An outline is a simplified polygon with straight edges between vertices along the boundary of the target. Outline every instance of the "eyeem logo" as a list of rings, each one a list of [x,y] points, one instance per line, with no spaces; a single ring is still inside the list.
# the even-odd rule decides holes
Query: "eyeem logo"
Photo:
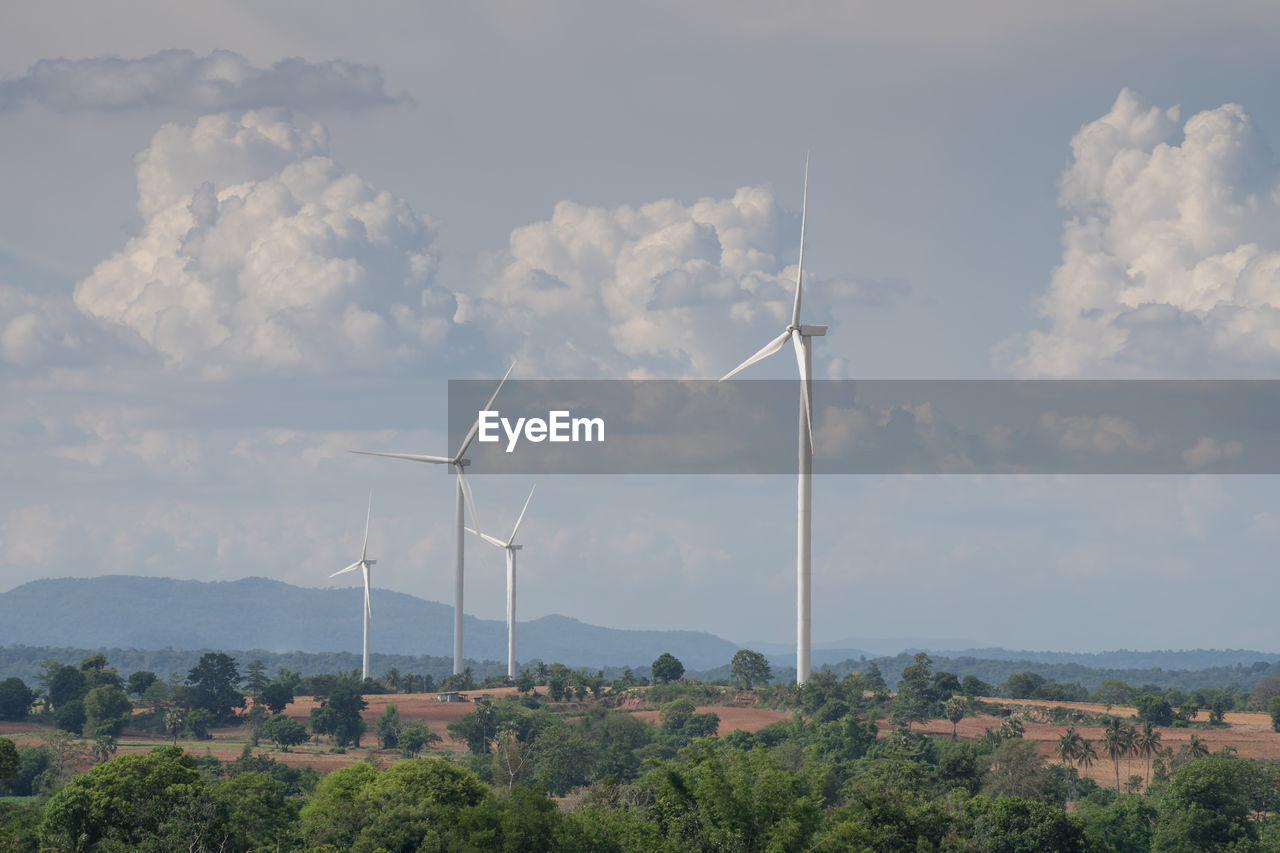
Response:
[[[504,452],[511,453],[521,437],[531,442],[538,443],[547,440],[554,442],[603,442],[605,438],[605,427],[603,418],[572,417],[569,410],[549,410],[547,419],[537,418],[517,418],[513,424],[510,419],[501,416],[499,410],[483,410],[478,413],[478,441],[485,443],[500,442],[499,427],[505,434],[508,442]]]

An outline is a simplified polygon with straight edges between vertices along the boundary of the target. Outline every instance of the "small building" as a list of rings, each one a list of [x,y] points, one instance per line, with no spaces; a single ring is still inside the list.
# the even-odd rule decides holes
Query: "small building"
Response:
[[[460,692],[456,691],[439,692],[436,697],[438,702],[464,702],[469,701]]]

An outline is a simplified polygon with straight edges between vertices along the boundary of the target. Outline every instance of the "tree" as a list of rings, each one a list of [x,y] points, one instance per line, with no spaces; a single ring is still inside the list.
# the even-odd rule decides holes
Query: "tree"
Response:
[[[1269,713],[1274,732],[1280,732],[1280,696],[1272,696],[1268,703],[1267,709]]]
[[[417,756],[423,749],[441,742],[442,738],[437,734],[431,731],[423,723],[414,723],[404,728],[401,732],[399,738],[399,747],[402,754],[410,758]]]
[[[255,659],[246,667],[244,681],[246,690],[250,696],[259,697],[264,689],[271,681],[266,674],[265,664],[260,660]]]
[[[136,671],[129,675],[127,683],[127,693],[140,698],[152,684],[156,683],[157,677],[154,672],[146,671]]]
[[[980,696],[992,696],[995,692],[993,686],[971,674],[963,677],[961,681],[961,692],[967,697],[972,698]]]
[[[176,745],[178,737],[186,727],[186,710],[179,708],[170,708],[165,714],[163,722],[165,731],[169,734],[172,739],[174,745]]]
[[[685,670],[683,664],[676,658],[668,652],[663,652],[651,665],[652,680],[655,684],[675,682],[683,677]]]
[[[984,793],[996,796],[1046,801],[1052,798],[1055,786],[1054,779],[1045,766],[1044,758],[1040,755],[1037,742],[1020,738],[1003,742],[991,756],[992,765],[983,786]]]
[[[84,700],[86,718],[85,727],[86,736],[96,739],[107,737],[118,738],[124,727],[131,720],[132,706],[123,690],[113,684],[94,688],[88,692]]]
[[[925,652],[915,654],[913,663],[904,668],[898,686],[898,693],[894,703],[894,717],[909,727],[912,722],[921,722],[931,718],[935,709],[936,700],[931,687],[931,671],[932,661]]]
[[[36,692],[28,688],[21,678],[11,677],[0,683],[0,721],[22,722],[26,720],[31,706],[34,702],[37,696]]]
[[[382,749],[393,749],[397,747],[400,734],[403,729],[403,725],[397,706],[393,704],[388,704],[376,723],[375,731],[380,745]]]
[[[1182,754],[1190,761],[1207,757],[1211,751],[1207,745],[1199,735],[1193,733],[1190,737],[1188,742],[1182,749]]]
[[[284,682],[272,681],[261,688],[258,693],[258,699],[274,714],[282,713],[294,700],[293,688]]]
[[[959,721],[964,718],[967,711],[967,702],[963,696],[958,695],[954,695],[944,703],[943,711],[945,716],[953,725],[953,740],[957,740],[957,726]]]
[[[1032,672],[1022,672],[1011,675],[1005,683],[1004,690],[1009,697],[1015,699],[1030,699],[1035,692],[1045,681],[1044,677]]]
[[[20,769],[20,759],[14,742],[6,737],[0,737],[0,787],[8,786],[18,777]]]
[[[353,682],[345,680],[334,688],[327,699],[322,703],[322,707],[329,709],[333,715],[331,734],[336,745],[343,746],[349,743],[359,748],[362,735],[368,729],[359,713],[367,708],[367,702]]]
[[[1115,766],[1116,786],[1117,791],[1121,790],[1120,785],[1118,763],[1121,758],[1128,754],[1130,742],[1124,725],[1120,719],[1112,717],[1106,724],[1102,736],[1102,741],[1104,752],[1113,762]]]
[[[1249,842],[1256,842],[1256,830],[1250,820],[1246,794],[1242,789],[1240,771],[1247,762],[1232,758],[1210,757],[1181,766],[1165,787],[1159,805],[1159,816],[1152,846],[1154,853],[1178,853],[1182,851],[1243,850],[1257,849]]]
[[[771,667],[763,654],[749,649],[741,649],[736,652],[732,659],[731,666],[731,672],[734,677],[744,689],[750,690],[754,684],[768,682],[772,676]]]
[[[190,699],[192,707],[205,709],[218,720],[225,720],[231,717],[236,709],[244,707],[244,697],[236,688],[240,679],[235,659],[225,654],[211,652],[203,654],[197,665],[188,672],[187,684],[191,686]]]
[[[501,728],[497,734],[494,744],[494,769],[495,777],[505,784],[509,795],[516,785],[524,781],[529,760],[528,751],[520,741],[515,731],[510,728]]]
[[[1270,699],[1280,696],[1280,673],[1269,676],[1261,680],[1254,688],[1251,698],[1251,703],[1254,708],[1264,711],[1268,710],[1270,706]]]
[[[1054,752],[1064,764],[1073,765],[1082,756],[1084,740],[1080,734],[1075,730],[1074,726],[1068,726],[1067,730],[1059,739],[1054,748]]]
[[[1141,730],[1135,735],[1133,746],[1137,755],[1147,759],[1147,769],[1146,784],[1150,786],[1151,771],[1153,758],[1160,751],[1161,735],[1151,722],[1145,722]]]
[[[869,662],[865,673],[866,689],[872,692],[878,700],[888,696],[888,687],[878,666],[874,661]]]
[[[1168,726],[1172,724],[1174,716],[1172,704],[1163,697],[1148,693],[1144,693],[1137,696],[1134,702],[1140,720],[1159,726]]]
[[[85,674],[76,668],[69,665],[62,665],[48,678],[47,695],[50,703],[55,711],[63,705],[72,701],[77,701],[82,699],[88,689]]]
[[[284,751],[288,751],[288,748],[306,742],[309,736],[306,727],[301,723],[281,713],[277,713],[264,722],[261,731],[261,736],[271,741]]]
[[[534,692],[535,685],[535,681],[533,676],[527,668],[520,673],[516,680],[517,691],[523,694]]]

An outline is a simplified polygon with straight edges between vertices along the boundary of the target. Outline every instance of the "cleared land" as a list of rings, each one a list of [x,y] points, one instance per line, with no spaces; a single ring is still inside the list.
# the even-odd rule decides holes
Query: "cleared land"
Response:
[[[472,712],[475,699],[485,696],[499,697],[516,693],[515,687],[465,691],[468,702],[439,702],[436,694],[390,694],[365,696],[368,706],[362,715],[372,726],[363,748],[331,753],[328,744],[308,744],[283,752],[264,742],[254,752],[264,753],[289,766],[311,766],[322,773],[368,759],[381,764],[400,760],[398,751],[375,749],[372,725],[390,703],[396,705],[404,723],[421,722],[443,739],[433,752],[456,755],[466,752],[465,744],[450,739],[447,724]],[[1196,733],[1213,753],[1230,746],[1242,757],[1280,760],[1280,733],[1273,731],[1267,714],[1227,713],[1228,728],[1160,728],[1162,744],[1178,752]],[[1092,715],[1111,713],[1125,718],[1135,713],[1132,708],[1094,704],[988,699],[1013,713],[1023,723],[1025,737],[1038,743],[1041,753],[1054,762],[1053,748],[1068,726],[1051,724],[1053,708],[1063,707]],[[790,719],[791,712],[730,705],[697,705],[696,712],[718,714],[720,735],[736,730],[755,732],[774,722]],[[195,755],[209,754],[225,762],[238,758],[249,739],[244,726],[214,729],[212,741],[178,740],[178,745]],[[1102,726],[1076,724],[1079,735],[1094,742],[1100,758],[1084,774],[1100,784],[1115,786],[1115,767],[1101,751]],[[976,742],[988,728],[998,728],[1006,717],[985,714],[963,718],[955,729],[959,739]],[[0,723],[0,734],[26,746],[39,745],[48,729],[32,723]],[[141,753],[170,742],[153,733],[127,729],[120,741],[119,753]],[[287,715],[304,723],[318,703],[313,697],[299,697],[285,710]],[[1120,775],[1122,782],[1133,774],[1146,776],[1146,760],[1121,758]],[[953,727],[947,720],[932,720],[912,728],[933,735],[951,736]],[[634,716],[657,725],[659,711],[651,709],[628,709]],[[878,721],[883,733],[892,728],[886,719]]]

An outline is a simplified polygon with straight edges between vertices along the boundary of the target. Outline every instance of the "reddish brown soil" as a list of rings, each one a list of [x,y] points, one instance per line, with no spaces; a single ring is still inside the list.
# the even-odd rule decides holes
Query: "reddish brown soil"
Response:
[[[735,730],[743,730],[749,732],[755,732],[774,722],[790,719],[790,714],[765,709],[724,706],[697,706],[695,710],[699,713],[716,713],[720,720],[718,732],[721,736]],[[656,725],[658,721],[659,710],[633,711],[633,715]]]

